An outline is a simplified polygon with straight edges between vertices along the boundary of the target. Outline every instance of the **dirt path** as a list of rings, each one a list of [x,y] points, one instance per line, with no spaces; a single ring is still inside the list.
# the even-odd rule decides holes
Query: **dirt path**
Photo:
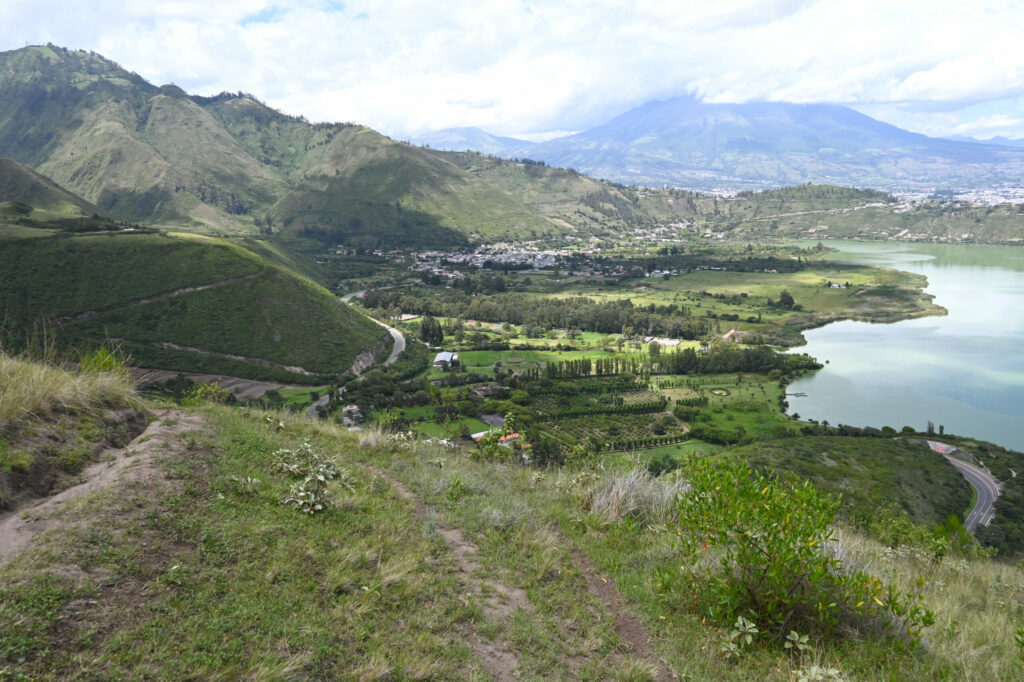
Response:
[[[655,679],[659,682],[668,682],[678,679],[672,672],[666,661],[657,654],[648,630],[633,614],[626,609],[613,579],[601,576],[591,559],[583,552],[574,548],[573,553],[574,560],[586,582],[588,589],[614,618],[616,629],[619,635],[628,645],[633,656],[648,661],[656,666]],[[563,536],[564,544],[569,545],[570,541]]]
[[[226,279],[193,287],[185,287],[147,297],[136,299],[99,309],[84,311],[71,316],[57,317],[57,322],[75,321],[85,319],[103,313],[139,305],[163,300],[181,295],[225,286],[257,277],[261,273],[254,273],[247,275]]]
[[[199,418],[176,410],[157,411],[157,420],[150,423],[144,432],[125,447],[107,449],[100,454],[98,462],[85,469],[82,474],[83,482],[56,495],[32,502],[18,509],[0,516],[0,567],[5,564],[31,543],[35,536],[50,529],[66,525],[67,521],[58,518],[60,512],[71,502],[88,493],[117,484],[149,481],[158,473],[157,457],[168,452],[174,440],[184,431],[203,430],[204,424]]]
[[[476,545],[466,538],[460,529],[437,525],[436,530],[445,542],[455,559],[459,583],[465,590],[481,599],[484,615],[498,622],[507,621],[516,609],[530,610],[531,605],[524,590],[479,576],[482,566],[473,558],[477,551]],[[499,636],[491,640],[486,639],[473,629],[465,628],[464,634],[486,670],[497,680],[504,682],[513,682],[519,679],[515,672],[519,665],[519,658],[507,641]],[[392,478],[375,467],[373,473],[385,480],[398,492],[399,496],[413,503],[415,518],[422,522],[434,511],[400,482]]]
[[[624,605],[613,580],[602,576],[588,555],[573,547],[572,541],[558,532],[561,546],[570,548],[574,561],[586,583],[587,589],[613,618],[617,633],[628,646],[630,655],[655,665],[654,679],[660,682],[671,682],[678,679],[666,662],[657,654],[648,630]],[[482,567],[474,558],[478,548],[459,529],[436,526],[437,532],[445,541],[454,557],[461,584],[474,594],[482,597],[484,614],[491,619],[507,619],[516,608],[531,610],[527,594],[521,589],[479,576]],[[489,673],[502,681],[518,679],[513,673],[518,666],[518,657],[505,641],[483,639],[476,632],[466,632],[468,640]],[[413,504],[416,520],[423,522],[434,510],[424,503],[401,482],[375,468],[371,470],[393,486],[400,496]]]

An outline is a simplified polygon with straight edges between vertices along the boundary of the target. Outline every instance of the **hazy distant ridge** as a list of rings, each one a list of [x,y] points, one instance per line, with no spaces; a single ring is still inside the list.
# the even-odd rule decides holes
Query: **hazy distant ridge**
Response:
[[[811,182],[873,187],[887,190],[942,187],[963,188],[1018,183],[1024,171],[1024,151],[1010,149],[1012,141],[988,143],[934,138],[895,127],[841,105],[762,102],[739,104],[710,104],[687,97],[647,103],[594,128],[576,134],[531,145],[497,151],[472,146],[473,138],[467,135],[462,140],[471,149],[509,156],[524,156],[558,166],[574,168],[592,176],[624,183],[677,186],[704,190],[762,188]]]

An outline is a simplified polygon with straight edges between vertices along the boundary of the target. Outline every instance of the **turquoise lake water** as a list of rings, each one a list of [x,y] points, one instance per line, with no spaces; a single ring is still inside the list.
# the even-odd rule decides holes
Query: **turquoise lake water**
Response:
[[[809,345],[797,349],[828,363],[824,370],[790,384],[789,393],[804,392],[808,397],[789,397],[790,411],[806,418],[859,426],[912,426],[923,431],[928,421],[944,426],[947,432],[976,437],[1024,452],[1024,247],[897,244],[893,243],[825,242],[840,251],[830,257],[838,261],[883,266],[923,274],[930,281],[926,289],[950,314],[886,324],[844,321],[804,333]]]

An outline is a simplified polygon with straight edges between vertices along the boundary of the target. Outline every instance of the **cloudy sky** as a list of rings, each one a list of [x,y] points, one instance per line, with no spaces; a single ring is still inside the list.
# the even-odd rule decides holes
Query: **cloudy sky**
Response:
[[[1024,136],[1024,3],[948,0],[615,0],[536,2],[513,0],[422,1],[366,0],[0,0],[0,50],[45,43],[96,51],[156,84],[174,82],[195,95],[244,90],[281,110],[317,121],[358,121],[399,138],[441,128],[472,125],[500,134],[537,137],[592,127],[647,100],[691,94],[712,102],[775,100],[840,103],[899,126],[929,135]]]

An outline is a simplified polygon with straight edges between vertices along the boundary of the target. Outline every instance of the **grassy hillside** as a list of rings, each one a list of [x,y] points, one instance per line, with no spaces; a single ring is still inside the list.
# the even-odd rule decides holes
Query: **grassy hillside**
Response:
[[[873,517],[880,509],[891,507],[904,512],[917,524],[938,524],[954,513],[964,518],[972,506],[972,490],[963,478],[944,458],[923,445],[896,440],[835,437],[804,437],[778,440],[744,446],[729,451],[732,456],[744,458],[755,468],[789,474],[812,481],[816,487],[842,497],[844,513],[850,521],[862,522]]]
[[[840,525],[828,547],[845,569],[866,571],[876,578],[880,605],[918,594],[936,621],[923,629],[921,647],[897,633],[886,634],[884,609],[871,600],[860,620],[848,613],[835,636],[823,636],[803,620],[795,646],[786,648],[786,635],[761,627],[732,650],[733,618],[713,617],[706,609],[711,583],[690,584],[681,547],[690,534],[679,522],[687,492],[673,477],[653,479],[641,472],[612,466],[542,471],[370,431],[358,434],[286,414],[206,408],[195,410],[153,405],[155,421],[133,448],[143,473],[82,496],[69,511],[49,512],[49,531],[0,570],[0,615],[10,626],[0,630],[0,672],[13,678],[146,677],[215,677],[325,679],[476,679],[657,680],[674,678],[732,680],[851,679],[1015,679],[1024,671],[1013,635],[1024,609],[1024,575],[1017,566],[961,556],[933,557],[920,547],[886,548]],[[338,474],[325,491],[334,495],[321,512],[305,514],[287,501],[304,480],[287,472],[313,463]],[[786,490],[757,486],[750,502],[766,509],[787,509]],[[722,555],[712,546],[704,563],[714,568]],[[731,527],[751,519],[719,518]],[[724,510],[708,504],[709,520]],[[147,454],[143,438],[160,446]]]
[[[41,334],[49,335],[63,348],[89,349],[107,340],[123,347],[136,365],[290,381],[317,382],[347,368],[362,350],[383,348],[390,337],[382,329],[316,285],[239,246],[218,239],[146,233],[117,233],[8,240],[0,254],[0,305],[5,312],[4,346],[13,349],[23,348]]]
[[[633,226],[675,222],[693,217],[698,209],[699,194],[679,190],[636,188],[598,181],[573,170],[553,167],[527,160],[511,161],[474,152],[448,152],[430,149],[429,152],[456,165],[505,193],[516,198],[529,208],[563,225],[570,225],[589,232],[618,231]]]
[[[11,159],[0,157],[0,215],[10,218],[31,217],[31,209],[41,210],[51,214],[71,216],[90,215],[97,210],[95,206],[61,187],[48,178]],[[22,206],[11,206],[16,203]]]
[[[563,229],[520,204],[508,195],[456,167],[420,149],[392,141],[367,128],[351,126],[339,129],[328,143],[308,152],[304,161],[304,178],[267,213],[271,223],[292,230],[303,230],[313,236],[324,232],[331,239],[358,246],[425,244],[441,246],[462,243],[469,238],[479,241],[532,233],[542,234]]]
[[[398,143],[364,127],[347,124],[316,124],[278,113],[246,94],[192,98],[174,85],[157,87],[98,55],[44,45],[0,53],[0,87],[6,94],[0,106],[0,152],[40,171],[117,218],[202,232],[233,233],[280,230],[309,231],[327,243],[380,244],[455,244],[532,232],[542,234],[563,229],[494,187],[419,148]]]

